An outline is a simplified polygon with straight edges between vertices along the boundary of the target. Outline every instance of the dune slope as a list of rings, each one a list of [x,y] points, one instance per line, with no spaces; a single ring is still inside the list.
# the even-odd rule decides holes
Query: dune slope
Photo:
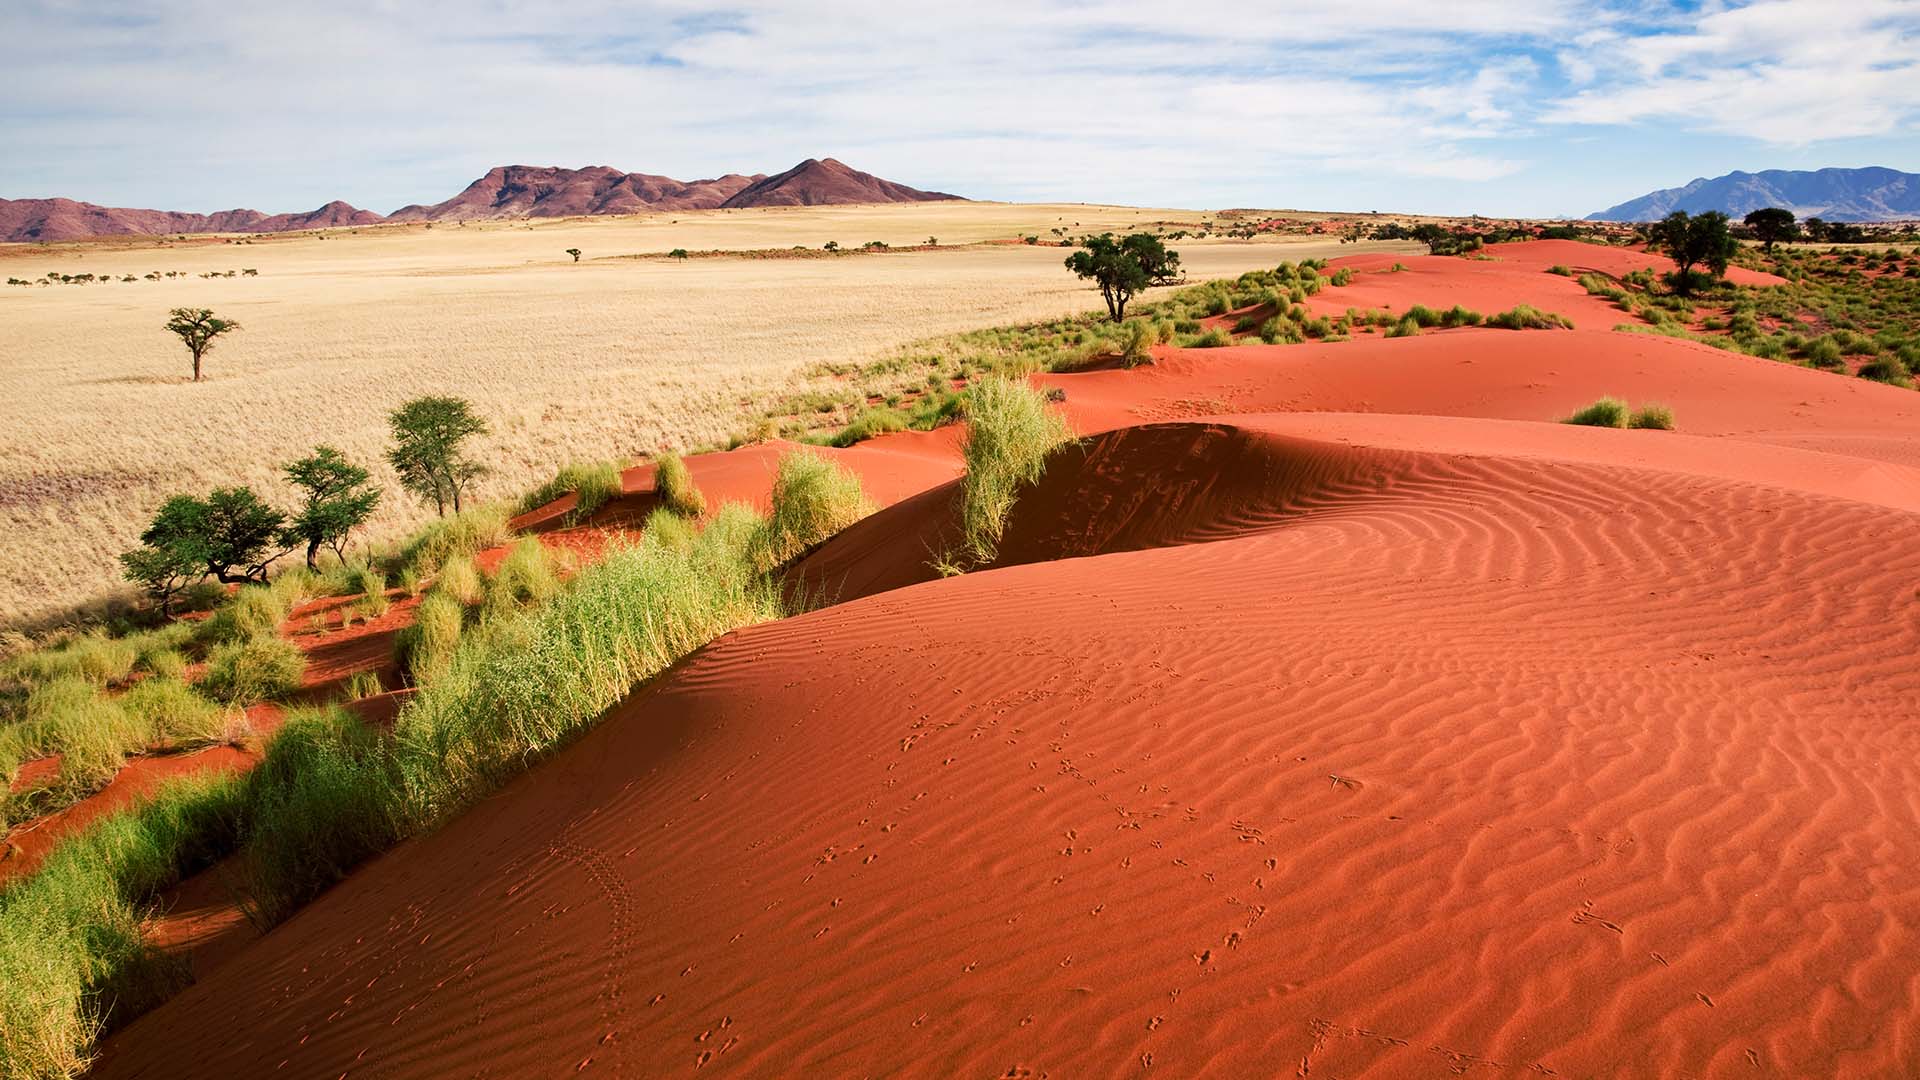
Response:
[[[1766,450],[1804,466],[1795,486],[1684,466],[1703,440],[1453,421],[1393,432],[1369,417],[1240,418],[1127,433],[1140,453],[1109,451],[1117,478],[1155,459],[1155,442],[1215,445],[1225,486],[1188,485],[1164,515],[1093,497],[1098,469],[1030,494],[1009,534],[1011,558],[1070,555],[897,589],[725,637],[625,704],[583,741],[449,827],[380,860],[115,1041],[102,1075],[605,1074],[1422,1076],[1896,1074],[1916,1068],[1920,831],[1914,803],[1920,556],[1902,494],[1856,498],[1807,451]],[[1646,467],[1644,446],[1667,446],[1675,467]]]

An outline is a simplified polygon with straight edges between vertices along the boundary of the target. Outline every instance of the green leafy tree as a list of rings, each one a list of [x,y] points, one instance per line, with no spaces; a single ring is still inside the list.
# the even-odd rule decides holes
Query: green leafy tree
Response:
[[[290,548],[277,545],[286,518],[247,487],[216,489],[205,499],[179,494],[167,500],[140,538],[143,547],[120,557],[125,573],[165,607],[175,593],[209,575],[226,584],[266,580],[268,566]]]
[[[689,258],[689,254],[687,250],[683,248],[675,248],[668,253],[669,257],[679,261],[684,261]]]
[[[1710,280],[1723,276],[1737,245],[1730,232],[1727,216],[1717,210],[1691,216],[1685,211],[1675,211],[1652,227],[1650,245],[1666,252],[1676,263],[1676,271],[1669,279],[1676,292],[1688,296],[1694,291],[1698,276],[1694,271],[1695,266],[1705,267],[1705,276]]]
[[[194,382],[201,381],[203,357],[211,350],[218,337],[241,328],[239,323],[217,317],[208,309],[175,308],[171,310],[169,319],[164,328],[181,338],[191,355]]]
[[[565,250],[565,253],[570,255],[576,264],[580,259],[582,254],[581,249],[577,248],[570,248]]]
[[[289,546],[306,545],[306,565],[317,570],[317,553],[324,545],[344,561],[346,543],[352,531],[365,523],[380,502],[381,492],[369,482],[369,472],[347,460],[337,449],[321,445],[310,455],[285,466],[285,478],[303,491],[304,505],[284,526],[281,541]]]
[[[1126,304],[1140,291],[1149,287],[1172,284],[1180,280],[1179,255],[1166,249],[1159,238],[1147,233],[1134,233],[1118,240],[1109,232],[1083,239],[1082,249],[1065,259],[1065,266],[1083,280],[1092,280],[1100,291],[1113,322],[1122,322]]]
[[[1744,224],[1751,228],[1766,249],[1771,250],[1777,241],[1789,241],[1799,238],[1799,228],[1793,213],[1785,208],[1772,207],[1753,210],[1743,218]]]
[[[437,513],[444,517],[449,507],[457,514],[462,508],[463,494],[473,479],[485,474],[485,467],[466,456],[465,441],[488,430],[486,423],[473,413],[470,403],[457,397],[427,396],[409,401],[389,415],[395,445],[387,456],[406,489],[435,504]]]

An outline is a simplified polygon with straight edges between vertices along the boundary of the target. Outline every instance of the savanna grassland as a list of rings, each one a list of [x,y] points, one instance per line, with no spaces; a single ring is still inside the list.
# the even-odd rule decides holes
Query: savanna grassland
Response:
[[[1149,226],[1192,228],[1208,214],[1082,205],[935,204],[729,211],[429,227],[376,227],[311,234],[175,241],[134,238],[0,249],[0,276],[32,281],[52,273],[114,280],[5,288],[0,303],[0,509],[0,620],[14,626],[43,621],[121,589],[117,563],[166,495],[240,483],[278,494],[280,465],[325,442],[372,469],[388,493],[372,525],[375,539],[394,536],[432,511],[402,495],[383,462],[389,410],[417,394],[467,396],[492,428],[481,444],[483,496],[517,494],[550,475],[559,461],[629,456],[719,440],[829,367],[872,360],[925,337],[1090,309],[1098,298],[1061,268],[1063,249],[1019,238]],[[1417,250],[1409,244],[1340,245],[1331,237],[1262,237],[1258,240],[1184,239],[1178,245],[1191,281],[1357,250]],[[173,307],[205,307],[242,324],[208,355],[206,382],[191,383],[186,352],[161,326]],[[860,252],[872,240],[894,250]]]

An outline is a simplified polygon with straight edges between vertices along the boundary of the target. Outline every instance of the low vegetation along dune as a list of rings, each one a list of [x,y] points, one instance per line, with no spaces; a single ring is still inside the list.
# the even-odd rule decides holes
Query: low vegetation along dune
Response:
[[[958,430],[889,434],[834,453],[885,507],[812,551],[789,576],[838,603],[724,635],[620,703],[589,734],[460,817],[376,860],[106,1043],[101,1077],[554,1075],[1090,1076],[1895,1076],[1920,1070],[1920,825],[1914,708],[1920,700],[1920,406],[1912,391],[1663,337],[1610,331],[1611,308],[1537,262],[1624,275],[1652,260],[1611,248],[1515,246],[1489,260],[1356,257],[1352,283],[1313,298],[1312,310],[1463,303],[1489,313],[1531,303],[1579,327],[1527,333],[1480,326],[1322,344],[1153,349],[1151,366],[1038,376],[1078,433],[1021,492],[991,562],[942,578],[962,489]],[[765,499],[780,443],[688,459],[707,500]],[[1603,395],[1667,405],[1678,431],[1593,429],[1554,422]],[[631,474],[602,515],[638,515],[651,478]]]

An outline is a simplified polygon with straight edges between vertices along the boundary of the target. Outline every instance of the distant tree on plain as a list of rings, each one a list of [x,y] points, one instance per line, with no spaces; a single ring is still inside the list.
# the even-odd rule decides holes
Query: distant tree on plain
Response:
[[[203,358],[211,350],[218,337],[241,328],[239,323],[217,317],[208,309],[175,308],[171,310],[169,319],[164,328],[181,339],[191,354],[194,382],[201,381]]]
[[[456,514],[462,510],[463,495],[473,479],[485,474],[485,467],[467,457],[464,445],[469,438],[487,432],[487,424],[473,413],[470,403],[457,397],[426,396],[409,401],[389,415],[394,444],[387,458],[400,476],[403,487],[427,501],[433,502],[440,517],[446,515],[449,505]]]
[[[1118,240],[1109,232],[1083,239],[1082,249],[1065,259],[1065,266],[1083,280],[1091,280],[1100,291],[1113,322],[1118,323],[1124,319],[1125,306],[1138,292],[1149,287],[1173,284],[1181,279],[1178,253],[1168,250],[1157,236],[1147,233],[1134,233]]]
[[[346,544],[352,531],[364,524],[380,501],[381,491],[370,484],[368,471],[350,462],[334,447],[319,446],[308,456],[287,465],[283,470],[287,480],[303,491],[305,503],[284,528],[281,541],[291,547],[305,544],[308,569],[317,569],[317,554],[324,545],[344,561]]]
[[[1792,211],[1782,208],[1770,207],[1753,210],[1744,217],[1743,223],[1752,229],[1756,237],[1761,240],[1766,250],[1771,250],[1777,241],[1789,241],[1799,238],[1799,228]]]
[[[582,254],[581,249],[575,248],[565,249],[565,253],[570,255],[576,264],[580,259]]]
[[[668,254],[669,257],[679,261],[684,261],[689,258],[689,254],[687,250],[683,248],[674,248]]]
[[[1666,252],[1676,263],[1676,272],[1667,279],[1678,294],[1691,295],[1703,277],[1709,282],[1722,277],[1737,246],[1730,232],[1727,215],[1718,211],[1708,211],[1696,216],[1677,210],[1653,226],[1650,232],[1652,246]],[[1705,273],[1695,273],[1695,266],[1705,267]]]

